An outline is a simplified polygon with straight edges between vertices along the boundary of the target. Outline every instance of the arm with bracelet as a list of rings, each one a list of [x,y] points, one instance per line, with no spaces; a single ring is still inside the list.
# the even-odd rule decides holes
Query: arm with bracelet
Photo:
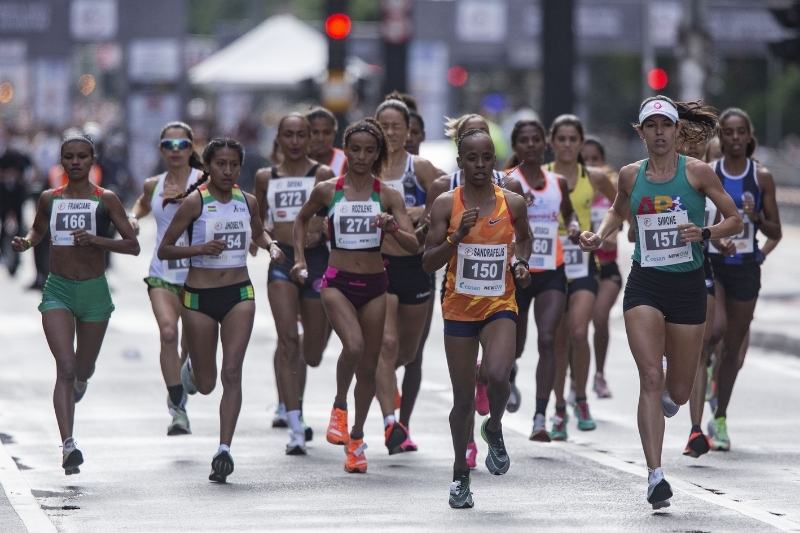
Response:
[[[23,252],[37,245],[49,231],[49,221],[47,213],[47,207],[51,199],[52,194],[51,191],[44,191],[40,196],[34,221],[30,229],[27,233],[25,237],[14,236],[11,243],[12,249],[16,252]]]

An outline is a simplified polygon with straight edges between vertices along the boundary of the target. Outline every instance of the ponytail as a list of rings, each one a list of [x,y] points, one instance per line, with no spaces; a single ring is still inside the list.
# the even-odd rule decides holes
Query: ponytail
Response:
[[[210,141],[203,150],[203,164],[199,167],[205,170],[199,179],[194,183],[184,192],[173,197],[164,199],[162,203],[164,207],[172,203],[176,203],[188,196],[209,180],[210,176],[210,172],[205,168],[209,167],[217,150],[225,147],[233,149],[238,153],[240,165],[244,159],[244,149],[238,141],[228,138],[215,138]]]
[[[210,176],[209,172],[204,171],[200,178],[199,178],[185,191],[173,197],[168,198],[164,198],[162,202],[162,207],[165,207],[170,204],[179,202],[190,195],[193,192],[199,188],[202,184],[207,182]]]

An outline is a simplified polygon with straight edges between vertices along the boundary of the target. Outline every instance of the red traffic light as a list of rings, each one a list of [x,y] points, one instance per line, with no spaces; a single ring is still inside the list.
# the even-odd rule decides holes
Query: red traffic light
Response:
[[[447,80],[449,84],[455,87],[463,87],[467,82],[469,78],[469,72],[463,67],[459,65],[455,65],[450,67],[447,71]]]
[[[647,78],[647,82],[649,86],[652,90],[658,91],[664,89],[668,84],[669,79],[667,73],[664,69],[660,68],[653,68],[648,71]]]
[[[325,25],[325,32],[328,37],[335,40],[339,40],[347,38],[350,34],[352,22],[349,16],[344,13],[333,13],[326,18]]]

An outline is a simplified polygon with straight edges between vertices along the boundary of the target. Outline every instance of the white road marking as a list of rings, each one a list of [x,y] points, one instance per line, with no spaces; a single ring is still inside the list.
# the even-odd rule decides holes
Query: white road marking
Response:
[[[800,524],[786,518],[752,506],[742,502],[732,500],[722,495],[713,493],[693,483],[682,479],[670,474],[668,480],[673,489],[677,489],[689,495],[712,504],[729,509],[783,531],[800,531]],[[587,446],[568,441],[551,444],[575,456],[590,460],[604,466],[646,479],[646,466],[642,463],[631,464],[608,453],[602,453]],[[525,437],[529,435],[529,426],[520,420],[509,417],[503,419],[503,426]],[[437,396],[448,404],[452,404],[452,394],[447,386],[437,383],[423,381],[422,386],[432,390],[438,390]],[[635,425],[627,421],[620,424],[635,429]],[[446,392],[441,390],[447,388]]]
[[[7,453],[0,442],[0,482],[12,507],[22,521],[28,531],[38,533],[56,533],[56,529],[31,493],[31,489],[25,481],[15,462]]]

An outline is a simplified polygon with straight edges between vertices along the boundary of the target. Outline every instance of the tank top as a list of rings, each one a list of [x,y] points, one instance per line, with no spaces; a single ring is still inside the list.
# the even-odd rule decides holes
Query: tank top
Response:
[[[151,197],[151,212],[156,223],[156,239],[148,276],[159,278],[176,285],[182,285],[185,281],[190,263],[189,258],[173,260],[160,260],[157,256],[157,251],[170,224],[180,204],[174,203],[163,205],[163,192],[167,172],[159,175]],[[187,189],[198,180],[201,174],[200,170],[192,169],[188,177],[186,185]],[[176,242],[176,246],[188,246],[188,233],[184,232]]]
[[[577,216],[581,231],[589,231],[591,228],[591,206],[594,196],[594,191],[586,167],[583,165],[579,164],[579,174],[575,186],[570,192],[570,199],[574,210]],[[554,163],[548,163],[544,168],[550,172],[555,172],[554,167]],[[566,235],[566,228],[562,219],[560,219],[561,224],[560,231],[562,235]]]
[[[755,204],[755,212],[759,213],[762,208],[762,197],[760,188],[757,178],[757,163],[749,158],[747,162],[747,168],[743,174],[736,176],[731,176],[724,171],[724,158],[715,163],[715,170],[724,188],[734,201],[744,224],[742,232],[730,238],[736,246],[737,253],[730,257],[726,256],[721,259],[725,264],[741,265],[756,262],[759,249],[756,234],[759,228],[758,223],[749,219],[743,212],[743,197],[749,193],[753,197]],[[718,250],[712,248],[711,253],[719,254]]]
[[[339,176],[344,174],[345,166],[346,168],[347,159],[344,151],[337,148],[333,148],[333,155],[330,164],[328,165],[331,169],[334,176]]]
[[[644,160],[640,165],[630,197],[630,209],[635,218],[634,226],[636,238],[632,259],[644,267],[650,267],[669,272],[683,272],[692,271],[702,266],[703,260],[702,243],[681,243],[677,226],[690,222],[703,228],[705,213],[705,196],[699,192],[689,183],[685,167],[686,157],[679,154],[675,175],[668,181],[661,183],[650,182],[645,173],[650,159]]]
[[[275,166],[271,167],[271,174],[266,195],[267,206],[273,223],[290,223],[294,221],[302,207],[306,202],[316,182],[316,173],[320,165],[315,163],[303,177],[280,177]]]
[[[405,168],[403,176],[399,179],[393,180],[382,180],[383,185],[395,189],[403,196],[406,207],[423,206],[426,202],[426,192],[419,182],[414,170],[414,155],[408,154]]]
[[[207,182],[197,189],[202,199],[201,215],[192,223],[190,237],[190,244],[203,244],[212,240],[221,239],[226,240],[226,247],[219,256],[202,255],[191,257],[191,266],[196,267],[215,269],[223,269],[240,268],[246,266],[248,249],[252,238],[251,221],[251,213],[244,194],[238,186],[234,185],[231,198],[228,202],[222,203],[215,199],[208,189]]]
[[[509,265],[515,233],[511,214],[503,190],[494,184],[495,208],[489,216],[479,217],[475,225],[457,247],[457,251],[448,262],[444,299],[442,304],[443,316],[446,320],[469,321],[481,321],[500,311],[517,311],[514,280]],[[457,187],[453,193],[453,204],[450,216],[449,235],[456,231],[464,210],[463,187]]]
[[[373,177],[373,188],[368,201],[348,201],[344,193],[345,176],[339,176],[336,183],[334,195],[327,211],[331,250],[335,249],[366,252],[380,251],[383,235],[381,229],[375,225],[375,217],[383,211],[380,195],[381,187],[381,181]]]
[[[516,179],[520,183],[527,206],[528,219],[532,235],[532,251],[529,260],[530,271],[535,273],[547,270],[555,270],[564,263],[563,246],[558,234],[561,213],[562,193],[558,176],[551,172],[542,170],[545,178],[543,189],[533,189],[527,182],[519,167],[514,167],[507,175]]]
[[[89,198],[83,199],[64,198],[64,193],[67,185],[62,185],[53,191],[48,206],[47,214],[49,221],[51,245],[56,246],[74,246],[74,240],[72,232],[79,230],[83,230],[94,236],[107,234],[111,221],[107,209],[102,200],[104,190],[95,184]]]

